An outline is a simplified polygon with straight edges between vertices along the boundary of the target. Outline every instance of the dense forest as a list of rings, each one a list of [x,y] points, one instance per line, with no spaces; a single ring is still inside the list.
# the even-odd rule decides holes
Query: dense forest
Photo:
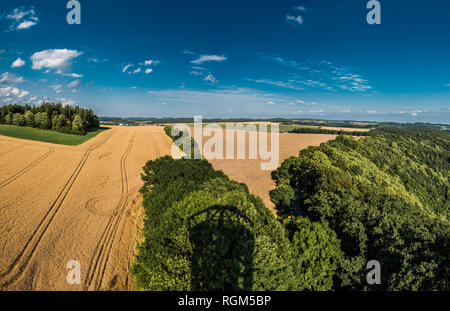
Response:
[[[52,130],[60,132],[84,135],[88,131],[99,127],[99,120],[92,110],[78,107],[72,107],[68,105],[64,106],[61,104],[45,103],[38,106],[34,106],[13,104],[0,107],[0,124],[32,127],[41,129]]]
[[[344,130],[326,129],[320,128],[304,127],[300,127],[292,130],[292,133],[299,133],[318,134],[322,134],[341,135],[362,136],[368,136],[370,132],[360,131],[352,131]]]
[[[385,128],[373,131],[369,136],[358,140],[344,135],[318,147],[310,147],[300,152],[299,156],[286,159],[273,175],[277,185],[270,195],[278,210],[278,219],[271,213],[259,198],[249,193],[247,185],[230,180],[221,170],[216,172],[206,160],[175,160],[167,156],[147,163],[144,169],[143,204],[146,215],[144,229],[145,240],[139,247],[132,269],[139,289],[148,290],[411,290],[448,290],[450,271],[450,229],[449,216],[450,139],[448,134],[434,130]],[[375,259],[381,263],[381,285],[368,285],[366,281],[366,263]]]
[[[369,136],[359,140],[346,136],[339,136],[336,140],[300,151],[299,157],[292,157],[285,160],[274,174],[277,187],[271,194],[272,201],[276,204],[280,218],[290,218],[305,217],[314,222],[329,226],[337,235],[344,253],[334,277],[334,288],[339,289],[372,289],[365,283],[366,263],[374,259],[381,263],[383,282],[377,287],[387,290],[448,290],[450,273],[450,162],[450,135],[433,129],[407,127],[409,128],[386,128],[374,130]]]
[[[145,290],[328,290],[332,288],[332,279],[342,253],[336,234],[325,224],[310,221],[306,218],[287,219],[282,222],[278,221],[264,204],[261,199],[250,194],[246,185],[231,180],[221,171],[215,171],[207,160],[175,160],[168,156],[146,163],[143,176],[144,185],[141,191],[144,196],[144,207],[146,215],[144,230],[145,241],[140,245],[132,269],[137,281],[138,288]]]

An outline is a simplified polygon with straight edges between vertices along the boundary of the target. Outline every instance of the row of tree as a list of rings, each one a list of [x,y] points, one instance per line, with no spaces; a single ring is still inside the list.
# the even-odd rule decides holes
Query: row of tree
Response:
[[[45,103],[38,106],[23,105],[13,104],[0,107],[0,124],[33,127],[43,129],[52,130],[60,132],[84,135],[88,131],[99,127],[99,120],[92,110],[78,107],[72,107],[68,105],[49,103]]]
[[[327,226],[337,234],[344,255],[340,260],[333,281],[334,289],[435,290],[449,290],[450,272],[450,182],[450,135],[430,128],[407,127],[403,128],[385,128],[371,131],[370,136],[359,140],[346,136],[338,136],[336,140],[300,151],[299,156],[287,158],[273,175],[277,185],[270,197],[277,207],[279,218],[286,219],[300,215],[310,220]],[[381,264],[381,285],[369,286],[366,282],[366,264],[371,260],[378,260]]]
[[[356,131],[342,130],[328,129],[309,127],[300,127],[292,130],[293,133],[299,133],[320,134],[341,135],[362,136],[368,136],[370,132],[366,131]]]

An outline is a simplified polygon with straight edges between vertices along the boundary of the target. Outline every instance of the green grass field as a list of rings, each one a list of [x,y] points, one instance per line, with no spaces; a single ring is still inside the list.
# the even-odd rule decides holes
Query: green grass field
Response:
[[[85,135],[77,135],[61,133],[54,131],[37,129],[33,128],[16,126],[8,125],[0,125],[0,135],[23,139],[45,142],[57,144],[74,146],[79,145],[89,140],[105,130],[109,129],[102,127],[94,131],[90,131]]]

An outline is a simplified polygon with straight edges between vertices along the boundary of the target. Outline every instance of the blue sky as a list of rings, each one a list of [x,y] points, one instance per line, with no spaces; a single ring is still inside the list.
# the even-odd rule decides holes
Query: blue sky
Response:
[[[136,1],[81,0],[81,25],[67,25],[66,0],[49,1],[2,0],[0,4],[0,105],[14,102],[38,104],[45,100],[92,108],[99,116],[175,117],[201,115],[205,117],[275,117],[337,119],[450,123],[450,1],[381,1],[381,25],[370,25],[366,22],[367,0],[225,1],[171,1]]]

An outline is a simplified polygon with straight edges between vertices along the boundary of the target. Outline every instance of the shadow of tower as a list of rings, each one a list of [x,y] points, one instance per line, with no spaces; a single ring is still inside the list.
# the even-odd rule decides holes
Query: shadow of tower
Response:
[[[252,275],[252,264],[254,244],[254,237],[252,233],[243,223],[245,222],[251,225],[251,221],[236,208],[232,206],[211,206],[203,211],[194,215],[189,218],[189,227],[190,241],[193,249],[193,253],[191,263],[191,290],[251,290],[253,278]]]

